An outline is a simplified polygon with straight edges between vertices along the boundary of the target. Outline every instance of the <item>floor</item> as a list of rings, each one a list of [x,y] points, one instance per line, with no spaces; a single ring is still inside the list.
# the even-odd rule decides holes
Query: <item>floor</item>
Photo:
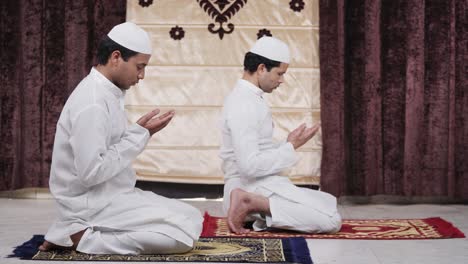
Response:
[[[357,263],[362,264],[438,264],[442,263],[461,264],[468,264],[468,238],[462,239],[420,240],[403,240],[383,241],[361,240],[341,240],[309,239],[308,243],[313,261],[318,264],[332,263],[337,264]],[[39,264],[48,262],[36,261],[24,261],[13,258],[6,258],[11,252],[13,247],[31,238],[32,234],[44,234],[55,215],[54,202],[49,199],[14,199],[0,198],[0,252],[0,263],[6,264],[23,263]],[[380,205],[340,205],[340,212],[344,218],[352,219],[367,218],[421,218],[439,216],[451,222],[468,236],[468,205],[433,205],[427,204],[405,205]],[[214,216],[221,216],[221,202],[214,200],[201,201],[196,199],[184,200],[203,211],[207,211]],[[63,262],[69,264],[74,262]]]

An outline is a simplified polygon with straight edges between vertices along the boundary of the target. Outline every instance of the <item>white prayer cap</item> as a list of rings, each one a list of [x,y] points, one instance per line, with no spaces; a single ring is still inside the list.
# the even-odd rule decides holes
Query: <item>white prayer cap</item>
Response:
[[[131,22],[126,22],[121,24],[114,26],[107,36],[114,41],[122,46],[131,50],[137,52],[145,54],[152,54],[151,42],[148,34],[142,28]]]
[[[249,52],[251,52],[269,59],[272,60],[289,64],[290,60],[290,54],[289,49],[287,44],[276,38],[272,37],[265,36],[256,41],[256,42]]]

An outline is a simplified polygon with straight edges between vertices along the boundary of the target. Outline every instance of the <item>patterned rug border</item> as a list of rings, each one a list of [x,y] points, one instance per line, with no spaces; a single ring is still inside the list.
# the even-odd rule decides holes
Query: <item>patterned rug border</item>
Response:
[[[298,263],[313,264],[306,240],[303,238],[242,238],[238,237],[228,238],[201,238],[196,244],[194,250],[184,254],[169,254],[139,255],[135,256],[129,255],[118,255],[114,254],[102,255],[87,254],[78,252],[71,250],[54,250],[47,252],[38,251],[38,247],[44,242],[44,235],[34,235],[31,239],[16,247],[8,258],[19,258],[25,260],[54,261],[88,261],[139,262],[201,262],[205,263],[210,262],[243,263],[241,262],[256,263]]]
[[[252,232],[242,235],[238,235],[230,232],[227,227],[224,217],[218,217],[212,216],[205,212],[204,219],[202,237],[239,237],[264,238],[303,237],[307,239],[348,239],[371,240],[406,240],[429,239],[465,238],[465,234],[449,222],[439,217],[435,217],[419,219],[344,219],[342,229],[337,234],[308,234],[291,231],[274,231]],[[385,237],[376,235],[370,237],[367,232],[361,235],[346,233],[342,230],[349,230],[352,222],[369,223],[389,223],[393,221],[396,222],[408,222],[408,226],[413,227],[416,231],[428,233],[425,237],[419,233],[406,236],[396,236],[389,235]],[[426,224],[431,228],[424,227],[420,227],[414,223],[422,223]],[[220,222],[223,224],[222,231],[218,231],[218,226]]]

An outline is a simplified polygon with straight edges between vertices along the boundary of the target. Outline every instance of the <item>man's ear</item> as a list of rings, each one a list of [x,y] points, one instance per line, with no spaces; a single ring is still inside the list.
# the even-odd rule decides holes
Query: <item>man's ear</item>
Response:
[[[111,65],[116,65],[121,57],[121,55],[120,51],[116,50],[112,52],[109,58],[109,63],[110,61]]]
[[[266,70],[266,68],[265,64],[261,63],[263,64],[259,64],[257,67],[257,72],[260,73],[261,73]]]

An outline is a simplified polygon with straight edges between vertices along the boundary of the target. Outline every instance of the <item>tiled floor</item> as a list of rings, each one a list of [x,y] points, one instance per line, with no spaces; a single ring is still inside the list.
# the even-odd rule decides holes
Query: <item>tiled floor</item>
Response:
[[[308,243],[314,263],[386,264],[439,264],[443,263],[458,264],[468,264],[468,238],[462,239],[424,240],[396,240],[390,241],[309,239]],[[4,258],[11,253],[13,247],[31,238],[32,234],[44,234],[55,215],[53,200],[0,199],[0,263],[4,264],[23,263],[39,264],[48,262],[34,261],[23,261],[12,258]],[[417,205],[344,205],[339,207],[343,218],[419,218],[439,216],[453,223],[463,232],[468,235],[468,205],[434,205],[421,204]],[[217,201],[191,201],[185,201],[204,211],[208,211],[211,215],[221,216],[221,203]],[[76,263],[87,264],[93,262],[75,262]],[[63,262],[69,264],[74,262]],[[62,262],[53,262],[58,264]]]

